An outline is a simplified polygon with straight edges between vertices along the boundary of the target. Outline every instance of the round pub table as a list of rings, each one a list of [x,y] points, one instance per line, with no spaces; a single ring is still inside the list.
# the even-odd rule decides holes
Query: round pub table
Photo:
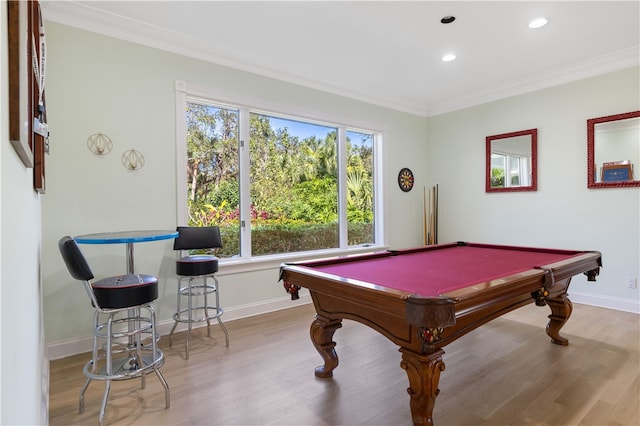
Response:
[[[134,254],[133,246],[135,243],[156,241],[170,239],[174,239],[178,236],[178,232],[174,230],[140,230],[136,231],[126,231],[108,232],[88,234],[76,236],[74,239],[78,244],[126,244],[126,258],[127,264],[126,268],[127,274],[134,274]]]

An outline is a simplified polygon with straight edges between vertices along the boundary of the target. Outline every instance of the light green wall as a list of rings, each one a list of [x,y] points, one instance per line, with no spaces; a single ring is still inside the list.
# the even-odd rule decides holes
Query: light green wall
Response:
[[[279,104],[294,105],[304,117],[320,119],[328,112],[343,117],[343,122],[384,132],[384,214],[388,245],[396,249],[422,244],[422,188],[438,183],[440,191],[440,242],[459,240],[602,250],[606,265],[597,284],[588,284],[580,277],[575,279],[571,290],[592,299],[637,304],[638,292],[625,288],[626,277],[639,275],[639,189],[593,190],[586,189],[586,118],[638,109],[638,68],[610,74],[426,119],[306,88],[59,25],[47,23],[48,52],[47,97],[51,135],[51,154],[47,159],[47,193],[43,200],[43,270],[47,343],[56,344],[88,337],[91,309],[79,284],[70,278],[61,261],[56,244],[61,235],[129,229],[173,229],[176,225],[175,80],[242,97],[257,98]],[[484,190],[484,138],[488,135],[532,128],[539,128],[538,192],[509,194],[486,194]],[[284,297],[275,266],[264,270],[222,275],[222,304],[230,310]],[[155,242],[136,245],[136,270],[158,275],[162,286],[158,310],[160,322],[169,320],[174,308],[173,252],[169,242]],[[98,277],[124,268],[124,247],[116,246],[82,246]],[[99,158],[87,151],[86,138],[99,131],[109,136],[115,144],[112,154]],[[120,163],[120,153],[134,147],[147,157],[143,170],[128,173]],[[405,194],[396,187],[396,174],[401,167],[411,167],[416,177],[415,190]]]
[[[47,69],[47,102],[49,113],[51,155],[47,159],[47,193],[43,200],[43,269],[47,342],[56,343],[82,338],[90,334],[91,309],[83,288],[68,275],[57,249],[57,240],[64,235],[131,229],[174,229],[176,224],[175,80],[181,80],[191,84],[248,98],[260,98],[275,103],[293,105],[306,117],[319,119],[328,111],[348,124],[369,127],[384,134],[384,165],[385,215],[389,224],[387,244],[396,248],[422,244],[421,216],[422,189],[403,194],[396,185],[396,176],[401,167],[411,167],[415,173],[417,189],[425,186],[426,130],[424,118],[383,108],[161,51],[52,23],[47,23],[48,62]],[[286,296],[278,279],[278,267],[265,270],[221,275],[222,303],[228,310]],[[156,242],[135,245],[136,271],[159,275],[162,294],[158,303],[159,321],[168,321],[175,308],[174,254],[170,242]],[[98,277],[124,270],[124,246],[81,246]],[[87,137],[98,132],[108,135],[114,143],[112,154],[97,158],[86,148]],[[121,153],[131,148],[141,151],[147,160],[143,169],[129,173],[120,163]]]
[[[597,250],[603,253],[604,266],[597,283],[587,283],[583,276],[574,278],[569,292],[587,299],[598,298],[610,305],[633,306],[638,310],[639,292],[626,287],[627,278],[640,276],[640,188],[602,189],[587,190],[587,119],[631,111],[640,109],[640,69],[636,67],[446,114],[428,119],[428,154],[429,160],[428,177],[438,182],[440,190],[440,235],[442,241],[465,240],[550,247]],[[529,129],[538,128],[538,192],[485,194],[485,136]]]

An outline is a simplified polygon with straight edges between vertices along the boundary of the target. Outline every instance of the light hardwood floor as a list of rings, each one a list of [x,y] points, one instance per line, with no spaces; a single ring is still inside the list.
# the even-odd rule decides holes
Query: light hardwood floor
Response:
[[[311,304],[265,315],[226,323],[230,333],[230,348],[225,348],[223,334],[216,324],[209,339],[203,329],[193,334],[189,361],[183,359],[183,332],[169,349],[166,336],[160,340],[167,360],[162,370],[171,388],[171,408],[164,409],[164,392],[155,375],[148,375],[146,389],[140,389],[140,380],[114,382],[106,413],[107,424],[119,425],[411,425],[406,373],[400,367],[400,352],[387,339],[361,324],[346,320],[334,338],[340,363],[332,379],[317,379],[313,368],[322,362],[310,340],[309,327],[315,313]],[[552,344],[544,331],[549,309],[529,305],[495,320],[445,347],[446,370],[442,373],[434,414],[435,425],[640,425],[640,315],[575,304],[573,314],[561,333],[570,340],[568,348]],[[78,414],[78,395],[83,382],[82,367],[89,353],[50,362],[50,425],[96,424],[104,385],[96,380],[88,389],[84,414]]]

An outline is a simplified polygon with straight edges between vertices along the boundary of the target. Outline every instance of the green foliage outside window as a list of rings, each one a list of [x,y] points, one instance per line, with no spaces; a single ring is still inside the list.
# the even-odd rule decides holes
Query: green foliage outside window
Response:
[[[252,256],[258,255],[313,250],[338,247],[338,173],[336,131],[329,131],[325,137],[310,136],[303,138],[292,135],[287,127],[273,128],[269,116],[250,114],[250,180]],[[188,197],[189,226],[220,226],[224,247],[218,254],[222,258],[240,254],[240,217],[238,111],[191,103],[187,103]],[[347,211],[349,244],[373,243],[373,177],[372,144],[360,143],[347,143]]]

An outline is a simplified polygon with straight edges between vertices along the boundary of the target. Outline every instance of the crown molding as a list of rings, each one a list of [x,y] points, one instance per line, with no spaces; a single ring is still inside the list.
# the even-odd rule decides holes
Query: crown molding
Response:
[[[484,91],[480,91],[465,98],[460,98],[452,101],[434,105],[426,110],[426,117],[438,115],[524,94],[599,75],[629,68],[640,65],[640,45],[629,48],[581,62],[547,73],[543,73],[531,78],[494,87]]]
[[[93,8],[89,3],[80,3],[73,1],[50,1],[44,0],[42,4],[43,15],[46,20],[117,39],[165,51],[305,87],[351,99],[419,116],[428,117],[471,107],[498,100],[555,86],[561,84],[640,65],[640,46],[636,46],[576,64],[520,81],[516,81],[479,91],[468,96],[430,105],[404,103],[397,100],[384,98],[362,93],[327,83],[303,78],[262,67],[212,52],[210,47],[205,41],[181,33],[175,32]]]

